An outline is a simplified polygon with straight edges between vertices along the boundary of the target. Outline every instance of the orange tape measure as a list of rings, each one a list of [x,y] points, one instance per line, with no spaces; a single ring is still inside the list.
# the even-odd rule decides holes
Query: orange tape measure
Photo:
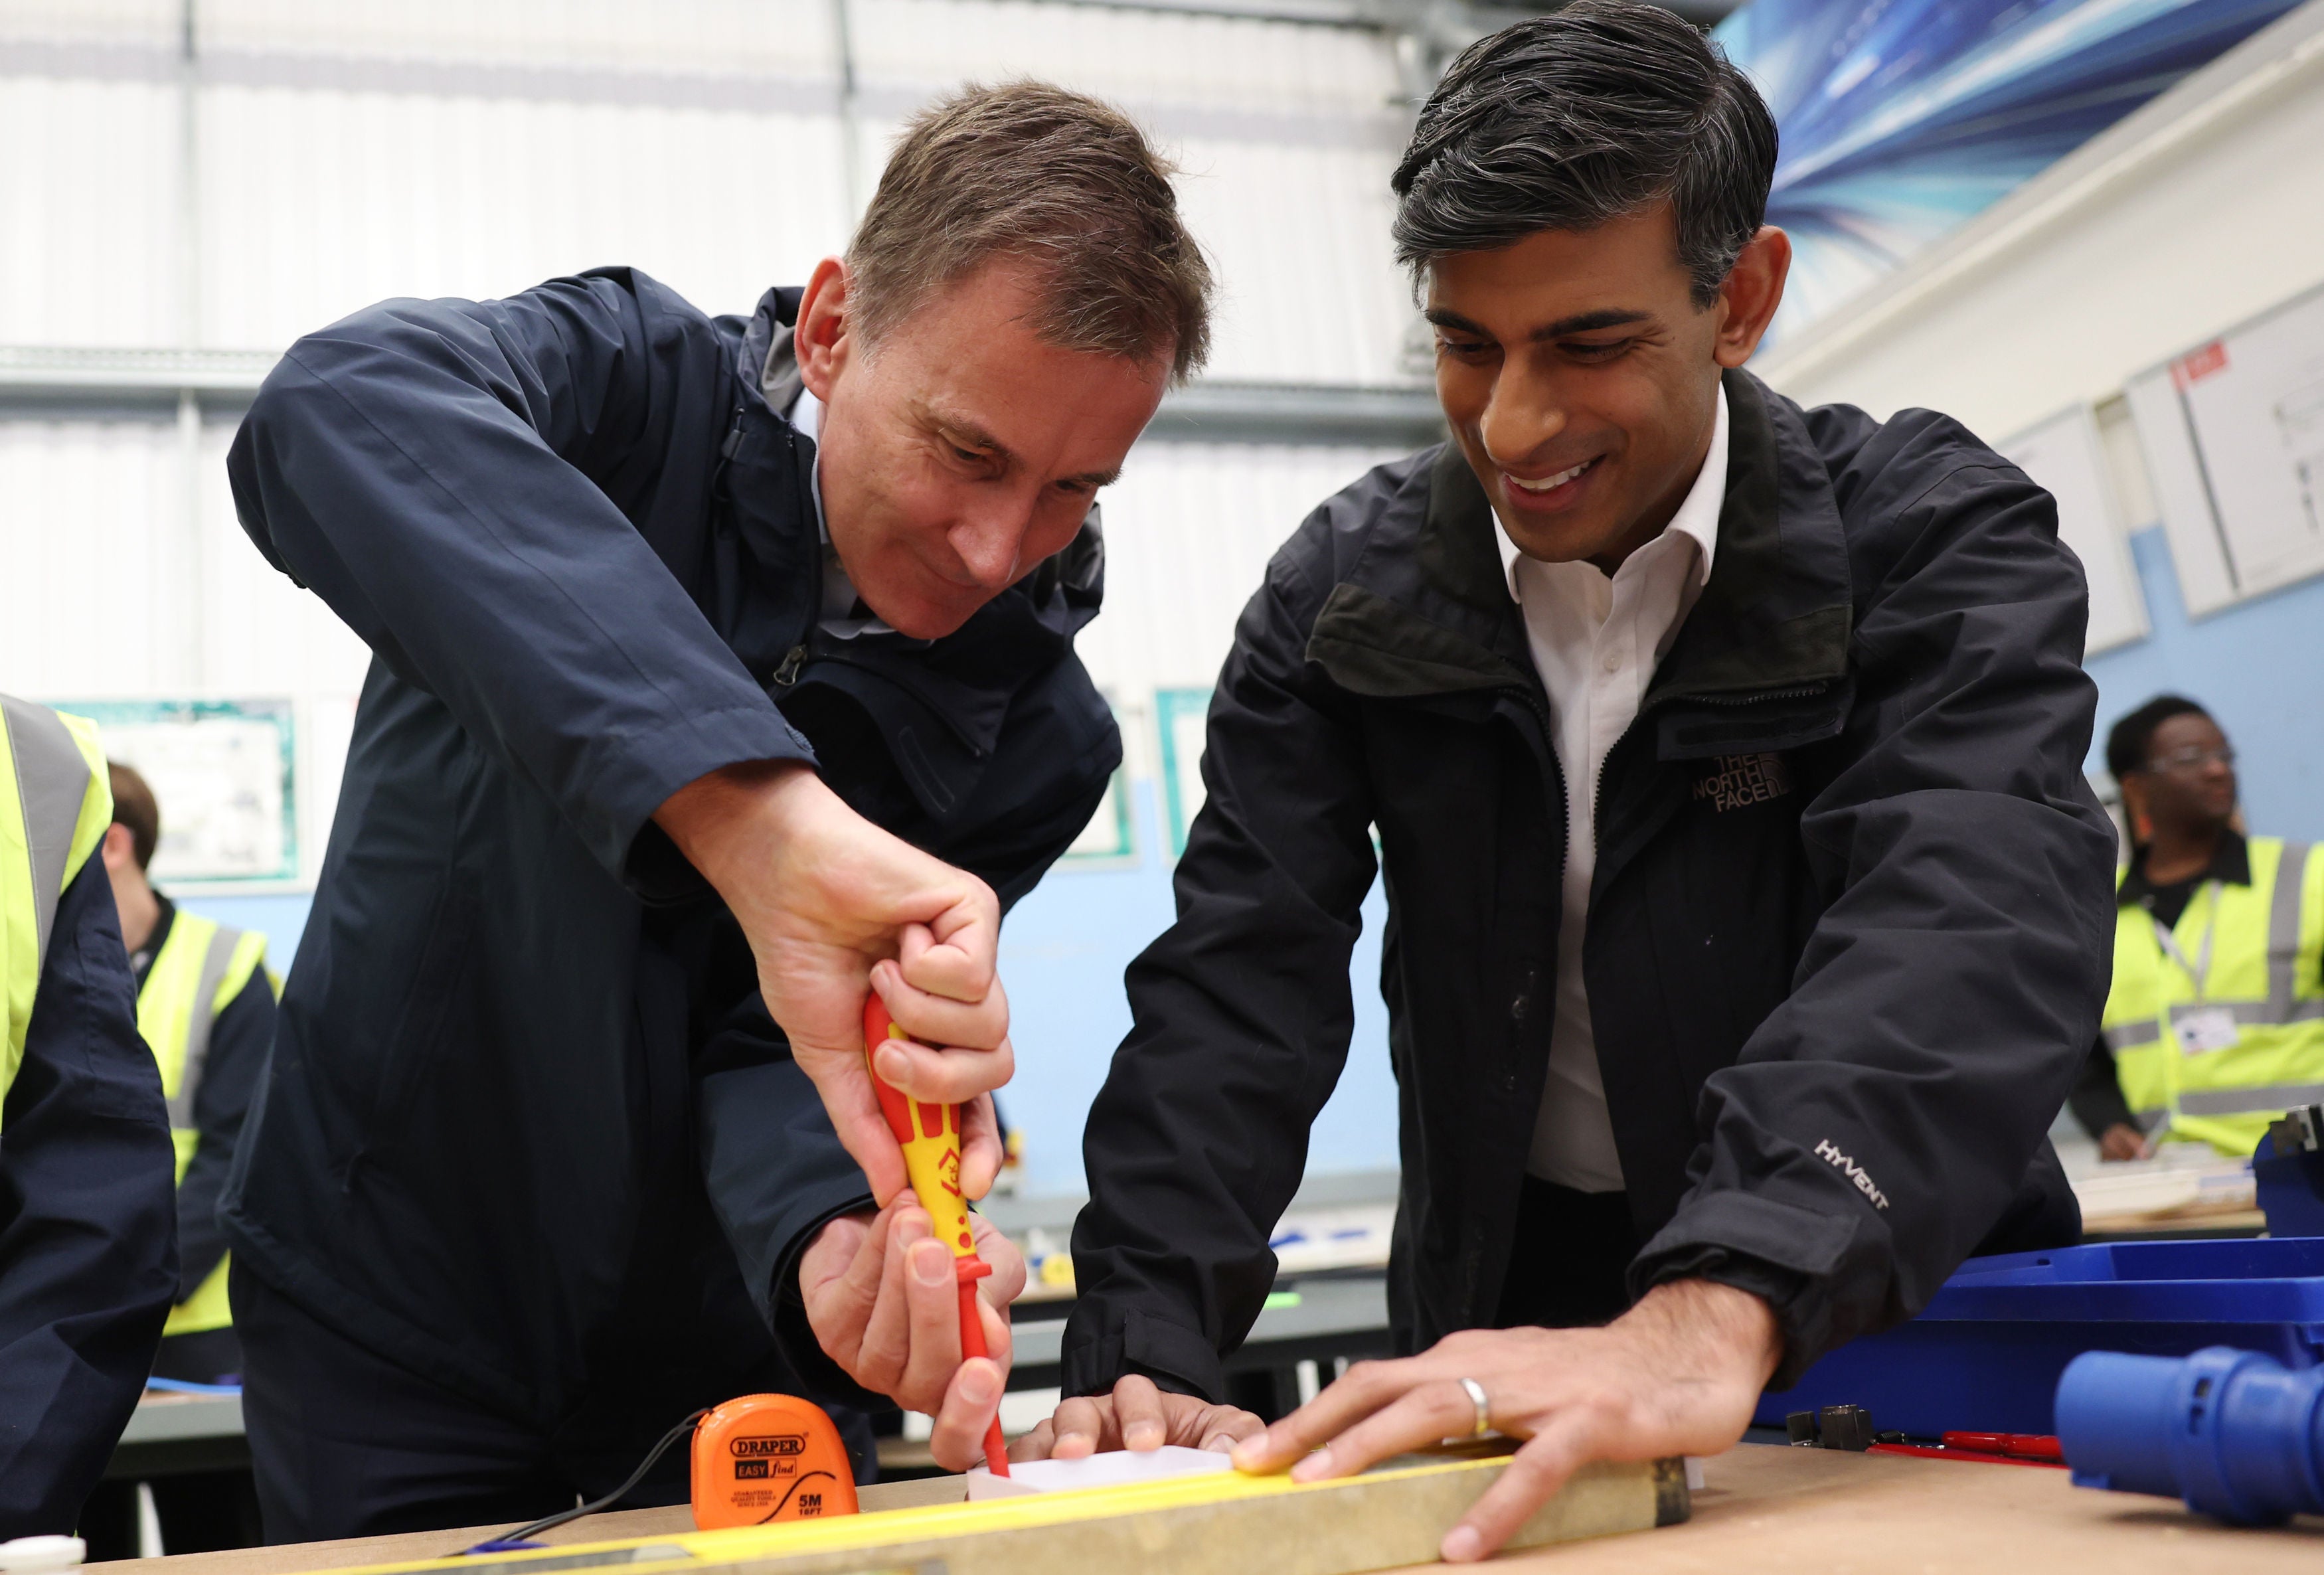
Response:
[[[696,1529],[708,1530],[857,1514],[858,1499],[851,1462],[835,1424],[824,1411],[806,1400],[784,1395],[755,1395],[731,1400],[711,1410],[695,1428],[691,1452],[691,1506]]]

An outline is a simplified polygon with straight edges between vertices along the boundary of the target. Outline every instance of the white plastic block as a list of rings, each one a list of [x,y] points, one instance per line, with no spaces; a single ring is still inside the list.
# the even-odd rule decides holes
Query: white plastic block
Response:
[[[1011,1462],[1010,1477],[999,1478],[982,1467],[966,1473],[968,1500],[976,1501],[1038,1493],[1113,1487],[1184,1476],[1226,1472],[1233,1469],[1226,1454],[1177,1446],[1166,1446],[1151,1451],[1120,1451],[1102,1452],[1081,1459]]]

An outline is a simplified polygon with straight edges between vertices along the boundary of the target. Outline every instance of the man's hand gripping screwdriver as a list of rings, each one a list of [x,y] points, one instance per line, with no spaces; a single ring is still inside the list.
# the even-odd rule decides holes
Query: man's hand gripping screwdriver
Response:
[[[976,1296],[976,1282],[992,1272],[976,1252],[961,1181],[961,1107],[913,1101],[881,1080],[871,1063],[875,1046],[884,1039],[910,1037],[893,1023],[882,999],[874,992],[864,1006],[865,1060],[887,1123],[901,1148],[915,1195],[930,1218],[933,1230],[953,1251],[959,1299],[959,1333],[963,1359],[988,1357]],[[984,1443],[988,1469],[997,1478],[1010,1475],[997,1414],[987,1429]]]

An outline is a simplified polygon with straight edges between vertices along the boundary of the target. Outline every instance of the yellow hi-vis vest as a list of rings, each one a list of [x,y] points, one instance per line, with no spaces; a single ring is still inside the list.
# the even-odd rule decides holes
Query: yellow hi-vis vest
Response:
[[[2257,836],[2249,840],[2250,886],[2208,881],[2190,901],[2171,934],[2185,963],[2172,958],[2160,942],[2153,916],[2136,904],[2118,907],[2112,986],[2101,1022],[2126,1101],[2145,1123],[2166,1118],[2168,1139],[2208,1141],[2225,1155],[2249,1156],[2272,1120],[2293,1106],[2324,1101],[2324,987],[2318,976],[2324,952],[2324,861],[2306,844]],[[2232,1042],[2206,1049],[2217,1028],[2232,1018]],[[2201,970],[2207,951],[2210,962],[2200,986],[2190,969]]]
[[[5,1040],[0,1043],[0,1101],[4,1101],[22,1064],[47,952],[61,895],[95,851],[111,821],[112,803],[105,762],[94,723],[0,695],[0,985],[5,987]]]
[[[241,993],[263,961],[265,939],[261,933],[239,931],[179,909],[161,948],[150,966],[138,999],[138,1028],[159,1064],[176,1154],[176,1179],[182,1184],[199,1140],[194,1106],[205,1071],[212,1028],[217,1015]],[[172,1335],[225,1328],[232,1323],[227,1291],[228,1260],[224,1257],[194,1293],[172,1310],[163,1333]]]

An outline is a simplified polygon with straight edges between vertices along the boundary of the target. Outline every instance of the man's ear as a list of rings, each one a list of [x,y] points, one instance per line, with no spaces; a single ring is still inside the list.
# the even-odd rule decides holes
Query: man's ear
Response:
[[[1742,366],[1755,352],[1781,303],[1793,253],[1787,234],[1776,226],[1762,226],[1742,251],[1721,286],[1718,307],[1722,314],[1715,342],[1714,356],[1720,365],[1729,369]]]
[[[848,272],[843,259],[827,256],[816,266],[803,292],[794,331],[794,349],[806,389],[820,401],[829,402],[831,391],[850,357],[853,346]]]
[[[134,864],[134,838],[127,826],[116,822],[108,826],[100,844],[101,857],[108,871],[122,870]]]
[[[2135,772],[2120,780],[2121,800],[2133,844],[2143,845],[2152,840],[2153,834],[2153,821],[2147,805],[2145,782]]]

